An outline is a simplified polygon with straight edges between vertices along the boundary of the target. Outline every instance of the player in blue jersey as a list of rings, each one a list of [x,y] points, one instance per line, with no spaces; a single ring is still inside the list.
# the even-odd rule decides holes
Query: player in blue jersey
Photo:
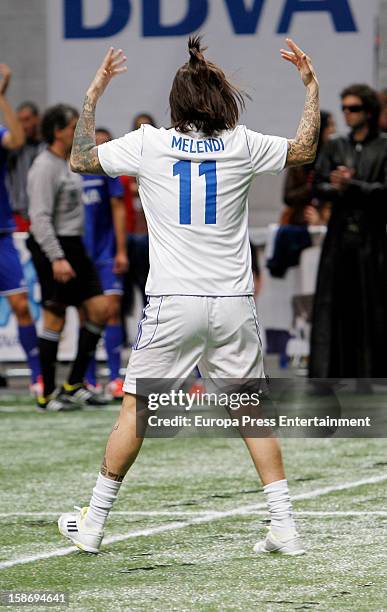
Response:
[[[105,176],[83,175],[83,199],[85,206],[85,229],[84,240],[87,251],[94,263],[98,273],[102,287],[108,303],[108,319],[105,329],[104,338],[109,370],[109,383],[107,387],[107,395],[114,399],[123,399],[123,381],[120,377],[121,348],[123,343],[124,335],[120,314],[123,291],[123,281],[122,274],[128,270],[128,261],[126,247],[126,213],[123,198],[123,188],[119,178],[113,178]],[[93,356],[86,373],[86,383],[95,390],[99,391],[96,379],[96,362]],[[96,132],[97,143],[101,144],[112,139],[110,132],[104,128],[98,128]]]
[[[26,355],[31,372],[31,392],[37,395],[41,395],[42,385],[37,337],[35,326],[29,310],[27,288],[18,252],[13,242],[12,233],[15,229],[15,225],[5,181],[6,181],[7,156],[9,151],[18,149],[24,145],[25,138],[23,129],[5,95],[10,79],[11,74],[9,68],[4,64],[0,64],[0,112],[3,116],[4,125],[0,125],[0,295],[6,296],[17,320],[19,339],[21,345]]]
[[[127,175],[139,177],[139,190],[149,230],[150,268],[146,289],[149,300],[130,359],[124,386],[125,394],[120,415],[110,435],[101,469],[89,506],[76,513],[66,513],[59,518],[59,530],[82,550],[98,553],[104,534],[104,526],[125,475],[136,459],[143,440],[136,426],[137,406],[143,407],[137,383],[139,379],[185,379],[197,364],[202,374],[216,384],[223,379],[260,379],[264,376],[263,357],[254,299],[254,290],[248,229],[248,193],[253,179],[263,174],[279,174],[287,166],[312,163],[316,155],[320,125],[319,84],[310,59],[291,39],[286,40],[290,50],[281,50],[281,58],[296,66],[306,89],[304,111],[294,140],[261,134],[237,123],[244,104],[243,94],[228,81],[223,71],[204,57],[199,36],[188,41],[189,60],[177,70],[170,93],[171,129],[145,126],[118,139],[96,146],[95,131],[95,106],[112,78],[125,70],[123,52],[110,49],[88,90],[75,133],[70,162],[74,172],[113,176]],[[254,547],[255,552],[297,555],[304,553],[296,528],[279,443],[274,435],[266,430],[264,439],[244,435],[245,442],[264,487],[271,523],[267,537]]]

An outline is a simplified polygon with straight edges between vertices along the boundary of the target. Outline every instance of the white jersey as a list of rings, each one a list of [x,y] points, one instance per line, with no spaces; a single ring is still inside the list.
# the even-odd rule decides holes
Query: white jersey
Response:
[[[98,147],[99,161],[106,174],[112,177],[125,175],[138,177],[139,191],[149,230],[150,270],[145,291],[150,296],[169,295],[232,296],[253,294],[253,284],[248,229],[248,193],[253,177],[262,174],[277,174],[285,168],[288,146],[286,139],[253,132],[242,125],[211,138],[205,137],[197,132],[183,134],[173,129],[158,129],[144,124],[139,130],[127,134],[121,138],[103,144]]]

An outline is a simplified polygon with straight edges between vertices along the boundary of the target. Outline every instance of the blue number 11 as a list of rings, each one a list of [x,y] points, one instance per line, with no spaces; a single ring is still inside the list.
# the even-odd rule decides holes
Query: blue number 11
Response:
[[[186,160],[182,160],[173,165],[173,176],[180,176],[180,193],[179,200],[180,224],[191,224],[191,161]],[[216,170],[216,161],[204,161],[199,166],[199,176],[205,175],[206,187],[205,218],[205,224],[216,224],[217,179]]]

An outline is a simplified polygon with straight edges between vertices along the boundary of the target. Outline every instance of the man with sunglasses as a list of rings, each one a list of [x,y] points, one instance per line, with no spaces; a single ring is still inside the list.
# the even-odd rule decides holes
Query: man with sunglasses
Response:
[[[387,137],[379,132],[380,103],[377,94],[369,86],[360,84],[347,87],[341,95],[344,118],[350,130],[349,135],[337,137],[329,141],[323,149],[316,166],[316,193],[323,201],[332,201],[332,210],[321,258],[316,292],[313,321],[310,367],[310,376],[314,378],[360,378],[387,377],[387,362],[385,358],[385,350],[387,338],[387,240],[386,236],[387,186]]]

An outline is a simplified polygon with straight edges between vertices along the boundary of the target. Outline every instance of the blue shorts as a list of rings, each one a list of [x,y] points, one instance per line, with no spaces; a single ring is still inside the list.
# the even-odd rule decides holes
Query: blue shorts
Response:
[[[112,259],[101,261],[94,261],[102,287],[104,295],[123,295],[123,281],[122,276],[114,273],[113,270],[114,262],[115,261]]]
[[[13,242],[12,234],[6,233],[4,234],[0,234],[0,295],[5,296],[25,292],[27,291],[27,285],[24,276],[19,254]]]

